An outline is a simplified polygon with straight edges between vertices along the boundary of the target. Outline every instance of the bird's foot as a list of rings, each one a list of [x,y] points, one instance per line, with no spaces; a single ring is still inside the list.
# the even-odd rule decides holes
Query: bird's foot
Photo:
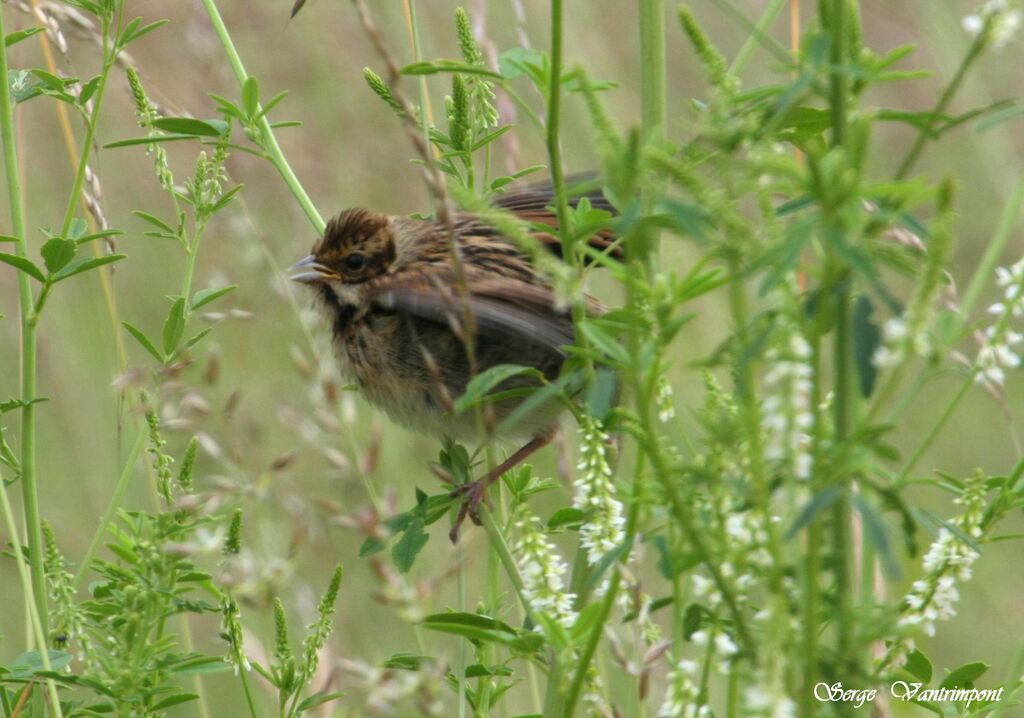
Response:
[[[458,542],[460,530],[467,517],[476,525],[482,525],[480,514],[480,508],[486,498],[487,489],[493,480],[488,475],[480,479],[460,485],[451,491],[449,495],[453,498],[462,500],[455,522],[449,533],[449,537],[453,544]]]

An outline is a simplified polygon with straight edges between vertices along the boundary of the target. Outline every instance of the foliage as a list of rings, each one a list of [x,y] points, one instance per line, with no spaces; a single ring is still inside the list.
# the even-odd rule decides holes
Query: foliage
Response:
[[[949,280],[957,231],[958,178],[913,175],[924,150],[966,124],[988,130],[1019,115],[1015,99],[956,113],[954,99],[978,59],[1009,42],[1021,15],[1010,3],[990,2],[965,21],[970,44],[930,109],[875,107],[870,93],[880,84],[913,82],[927,73],[898,68],[912,48],[876,53],[863,38],[857,0],[823,0],[792,52],[767,33],[785,4],[773,1],[754,24],[727,2],[715,2],[748,38],[734,59],[717,47],[716,34],[684,6],[666,29],[660,1],[641,2],[642,123],[623,130],[607,107],[617,88],[562,58],[567,24],[561,0],[552,0],[549,50],[523,46],[489,56],[465,9],[455,10],[453,59],[423,60],[414,12],[409,17],[414,59],[400,67],[362,0],[355,9],[385,68],[361,74],[408,135],[442,224],[456,203],[479,215],[533,256],[571,312],[577,332],[562,374],[525,398],[519,415],[555,396],[576,424],[578,461],[569,488],[530,465],[510,470],[476,516],[487,539],[477,596],[460,559],[435,584],[417,579],[445,524],[466,515],[458,488],[495,463],[494,446],[445,444],[432,468],[446,483],[432,492],[417,488],[405,511],[364,481],[372,508],[333,516],[360,536],[359,555],[381,584],[377,599],[423,635],[449,638],[395,653],[381,665],[335,657],[330,637],[342,573],[336,567],[298,651],[292,644],[289,614],[303,613],[280,592],[289,570],[246,547],[242,507],[296,458],[288,453],[257,472],[205,431],[169,441],[167,409],[213,343],[196,322],[243,287],[227,283],[196,290],[194,279],[210,224],[237,211],[244,192],[228,176],[229,156],[245,154],[271,163],[317,233],[325,226],[277,143],[276,132],[295,123],[269,121],[287,93],[263,101],[260,82],[246,72],[213,0],[203,3],[238,82],[238,97],[210,95],[218,118],[168,115],[151,100],[134,66],[125,70],[142,136],[109,142],[105,151],[149,153],[166,207],[135,210],[148,238],[170,240],[183,268],[158,322],[108,308],[111,325],[132,339],[146,369],[132,372],[122,351],[120,422],[134,438],[90,547],[72,564],[58,549],[60,532],[42,522],[48,489],[38,469],[37,447],[60,445],[37,426],[49,388],[37,386],[37,333],[47,331],[47,300],[87,271],[109,292],[112,265],[135,253],[99,249],[124,232],[107,226],[88,178],[106,86],[131,46],[164,24],[127,20],[124,0],[67,2],[92,19],[99,50],[99,75],[80,81],[43,68],[1,69],[10,86],[0,107],[11,224],[0,259],[18,276],[22,343],[20,396],[0,404],[4,523],[11,550],[25,596],[29,644],[0,658],[0,707],[6,716],[169,715],[182,703],[208,716],[212,673],[235,668],[235,713],[297,715],[339,705],[360,709],[323,675],[338,665],[363,678],[367,705],[388,711],[412,704],[422,715],[466,715],[851,716],[864,709],[855,700],[820,701],[819,685],[883,689],[900,680],[938,689],[973,689],[987,678],[988,664],[974,658],[941,676],[923,642],[955,615],[959,590],[993,541],[1020,538],[1002,527],[1024,504],[1024,458],[969,474],[918,474],[918,465],[970,391],[979,385],[1002,402],[1021,362],[1024,262],[996,268],[1024,196],[1014,192],[962,300]],[[26,227],[11,104],[52,101],[72,110],[84,133],[60,227],[37,237]],[[545,142],[558,226],[561,257],[538,247],[529,227],[487,201],[544,166],[510,162],[504,175],[494,168],[512,138],[534,132]],[[616,212],[601,210],[585,199],[570,207],[561,146],[568,103],[588,118],[601,166],[593,179]],[[318,392],[306,408],[327,458],[346,471],[352,462],[335,447],[345,410],[336,386],[298,349],[295,361]],[[680,123],[666,112],[664,34],[687,41],[708,85]],[[677,382],[679,341],[717,299],[728,307],[723,342],[682,368],[704,387],[691,407]],[[923,714],[978,716],[1010,710],[1024,690],[1019,669],[980,698],[913,698]],[[958,385],[929,426],[908,440],[895,430],[935,376],[952,374]],[[485,413],[503,381],[530,368],[504,364],[476,376],[451,410]],[[880,132],[893,122],[913,137],[890,165],[877,162]],[[591,312],[583,290],[601,274],[622,300],[605,312]],[[745,87],[744,65],[755,50],[774,62],[774,82]],[[201,146],[191,170],[176,180],[169,143]],[[193,647],[192,629],[218,613],[222,644]],[[125,495],[140,473],[153,495],[147,512]],[[431,592],[451,574],[458,598],[441,609]],[[432,117],[428,82],[444,82],[443,113]],[[1001,290],[1003,300],[975,316],[982,287]],[[21,487],[24,531],[18,530],[7,488]],[[598,252],[586,240],[610,229],[617,247]],[[258,612],[274,623],[273,641],[259,643]],[[535,124],[515,127],[503,99]],[[8,48],[36,33],[31,29],[5,35]],[[407,77],[421,82],[415,99],[402,93]],[[668,253],[688,258],[685,268],[663,262]],[[378,460],[370,446],[358,471]],[[15,442],[7,420],[21,415]],[[83,197],[91,217],[76,216]]]

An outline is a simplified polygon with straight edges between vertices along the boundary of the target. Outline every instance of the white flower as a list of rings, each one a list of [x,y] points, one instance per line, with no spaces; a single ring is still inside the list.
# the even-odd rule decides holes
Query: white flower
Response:
[[[715,638],[715,647],[718,652],[724,656],[728,657],[739,653],[739,648],[726,633],[718,633]]]
[[[655,402],[658,409],[658,418],[662,423],[667,422],[675,417],[675,410],[673,402],[673,393],[672,386],[663,374],[659,379],[658,388]]]
[[[581,455],[578,467],[582,473],[576,483],[577,490],[573,505],[588,516],[581,528],[581,544],[586,550],[589,563],[594,566],[608,553],[620,545],[624,539],[625,516],[622,503],[616,498],[611,468],[608,460],[607,449],[610,438],[596,418],[584,415],[580,421]],[[606,582],[598,588],[598,595],[603,594]]]
[[[962,28],[972,36],[978,36],[984,27],[984,21],[980,15],[972,13],[964,17],[962,21]]]
[[[572,608],[575,595],[564,590],[564,577],[567,572],[566,565],[553,546],[539,529],[537,519],[530,514],[527,505],[522,503],[515,518],[515,525],[520,531],[520,539],[514,547],[523,581],[523,594],[526,600],[535,611],[550,615],[567,629],[575,623],[576,615]]]
[[[1019,10],[1010,8],[1006,0],[990,0],[981,7],[979,12],[969,14],[962,19],[962,26],[966,32],[975,37],[981,34],[989,23],[992,48],[998,51],[1013,40],[1022,23],[1022,17]]]

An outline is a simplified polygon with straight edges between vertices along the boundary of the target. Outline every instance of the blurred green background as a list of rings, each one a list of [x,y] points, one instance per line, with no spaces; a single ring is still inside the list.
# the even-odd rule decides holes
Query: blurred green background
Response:
[[[237,151],[227,162],[232,181],[246,185],[240,199],[212,222],[201,250],[194,288],[241,285],[202,320],[219,325],[175,376],[166,376],[161,411],[174,455],[195,432],[203,439],[197,486],[219,503],[244,506],[251,563],[236,579],[254,601],[242,613],[263,640],[270,638],[265,599],[280,593],[306,622],[335,562],[346,568],[332,652],[376,664],[397,650],[454,653],[455,640],[417,634],[380,600],[441,610],[455,601],[453,570],[464,562],[479,570],[485,543],[480,531],[470,531],[455,550],[439,524],[408,582],[389,587],[356,553],[363,538],[343,520],[369,503],[367,488],[407,509],[416,485],[435,493],[440,487],[425,463],[436,456],[438,442],[398,429],[348,391],[339,393],[333,366],[317,326],[304,324],[310,297],[284,280],[282,269],[306,254],[316,235],[269,164]],[[259,78],[264,98],[290,91],[271,119],[303,122],[277,135],[293,167],[325,218],[354,205],[401,214],[428,210],[427,195],[408,140],[390,110],[364,86],[362,67],[382,68],[349,3],[313,0],[291,21],[288,2],[222,1],[219,5],[249,72]],[[128,440],[120,431],[119,386],[149,384],[150,360],[126,335],[128,374],[120,367],[97,275],[89,274],[60,286],[46,309],[40,339],[41,430],[40,475],[43,509],[69,559],[80,557],[119,473]],[[145,226],[129,212],[138,208],[169,220],[171,207],[153,175],[151,157],[140,147],[97,150],[92,163],[102,185],[102,205],[113,226],[127,232],[116,243],[128,256],[113,275],[119,318],[156,335],[169,306],[164,296],[178,292],[184,256],[171,242],[142,236]],[[166,115],[216,116],[209,91],[235,99],[240,93],[200,4],[151,0],[129,4],[146,22],[168,17],[172,22],[129,49],[150,96]],[[957,177],[960,213],[953,280],[965,283],[979,260],[1023,163],[1024,121],[1018,118],[982,134],[968,123],[926,154],[918,171]],[[987,549],[972,581],[961,588],[960,616],[922,644],[939,668],[984,659],[1001,680],[1024,629],[1018,544],[1006,541]],[[866,43],[880,53],[909,42],[919,49],[899,66],[933,69],[932,78],[872,89],[868,102],[915,111],[931,106],[970,43],[959,22],[977,2],[862,1]],[[603,97],[621,129],[639,117],[638,44],[633,3],[568,2],[567,59],[588,67],[592,77],[619,83]],[[1014,414],[1023,399],[1019,371],[1008,381],[1009,401],[1004,406],[977,389],[918,466],[918,470],[1006,472],[1020,453]],[[59,225],[72,175],[52,103],[41,97],[20,106],[18,130],[31,228]],[[701,401],[700,373],[691,366],[723,338],[724,297],[711,296],[678,341],[673,379],[683,424],[694,425],[687,407]],[[524,0],[522,24],[512,2],[470,2],[467,9],[499,52],[527,41],[542,50],[548,43],[547,3]],[[1020,92],[1024,85],[1021,42],[984,57],[953,105],[957,112]],[[671,137],[687,137],[691,98],[702,98],[705,84],[673,15],[668,25]],[[0,399],[18,395],[17,291],[13,269],[2,267],[0,279]],[[930,384],[893,435],[904,454],[926,430],[961,382],[952,371]],[[98,136],[99,145],[141,135],[123,71],[113,75]],[[424,58],[457,57],[452,18],[456,2],[418,3]],[[13,561],[0,561],[0,629],[5,657],[24,639],[20,593]],[[578,97],[568,100],[563,137],[569,171],[597,167],[592,133]],[[505,118],[518,126],[495,160],[499,170],[545,163],[542,132],[521,116]],[[387,44],[401,62],[412,61],[402,2],[371,3]],[[910,133],[902,126],[880,125],[871,174],[881,181],[892,172]],[[693,8],[727,57],[736,51],[746,34],[707,2]],[[65,25],[72,50],[60,69],[79,78],[94,74],[97,53],[88,33]],[[744,77],[744,87],[782,80],[769,55],[761,53]],[[663,264],[685,269],[697,254],[687,242],[669,238],[663,245]],[[192,170],[196,145],[167,144],[179,184]],[[12,67],[43,66],[34,38],[13,48]],[[222,650],[215,623],[196,621],[196,644],[211,652]],[[535,460],[541,473],[557,475],[556,456],[573,451],[571,431],[565,448],[545,451]],[[945,497],[923,492],[919,499],[944,517],[955,513]],[[150,506],[150,493],[141,480],[131,489],[128,506]],[[447,80],[434,78],[430,86],[434,112],[442,108]],[[7,5],[8,31],[37,24]],[[1024,254],[1019,225],[1003,265]],[[748,0],[738,3],[753,20],[767,3]],[[596,279],[592,291],[614,305],[615,292]],[[904,584],[920,575],[917,560],[906,562]],[[772,33],[789,46],[785,16]],[[536,109],[539,99],[523,84],[516,87]],[[416,83],[408,78],[402,88],[412,98]]]

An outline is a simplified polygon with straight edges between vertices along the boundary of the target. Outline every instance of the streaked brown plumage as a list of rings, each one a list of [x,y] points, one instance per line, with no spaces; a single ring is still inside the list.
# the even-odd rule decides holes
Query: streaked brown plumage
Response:
[[[466,344],[465,313],[444,225],[436,221],[383,215],[363,209],[350,209],[331,220],[310,255],[296,264],[294,279],[314,285],[318,304],[329,319],[342,371],[357,383],[368,401],[411,430],[465,440],[478,436],[475,412],[451,413],[452,400],[463,394],[472,375],[499,364],[518,364],[536,368],[549,380],[556,378],[566,357],[565,346],[574,343],[574,328],[567,310],[559,306],[549,285],[518,246],[475,215],[460,213],[452,217],[472,319],[472,366]],[[552,401],[497,438],[530,441],[513,459],[519,459],[550,440],[560,408]],[[530,222],[555,226],[550,190],[534,189],[497,198],[495,204]],[[523,400],[516,398],[492,404],[493,428]],[[504,381],[498,391],[538,385],[538,379],[523,374]],[[590,239],[591,246],[608,249],[614,238],[605,232]],[[557,253],[561,249],[553,235],[537,230],[534,235]],[[603,197],[590,197],[592,205],[610,210]]]

